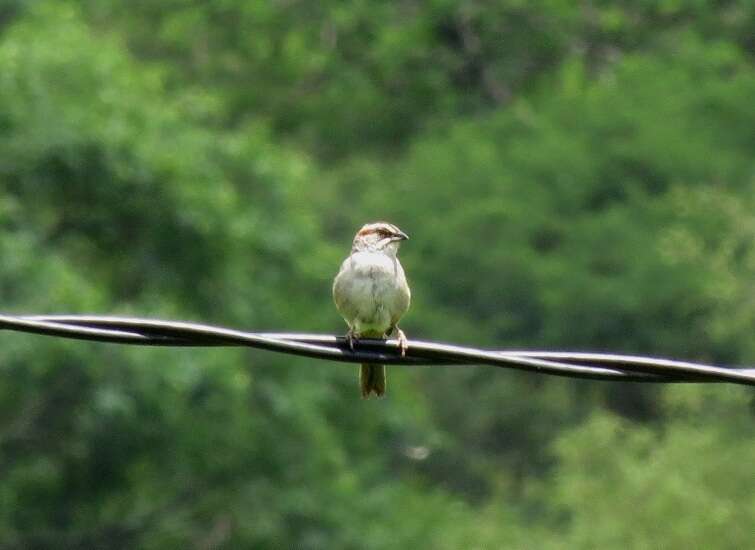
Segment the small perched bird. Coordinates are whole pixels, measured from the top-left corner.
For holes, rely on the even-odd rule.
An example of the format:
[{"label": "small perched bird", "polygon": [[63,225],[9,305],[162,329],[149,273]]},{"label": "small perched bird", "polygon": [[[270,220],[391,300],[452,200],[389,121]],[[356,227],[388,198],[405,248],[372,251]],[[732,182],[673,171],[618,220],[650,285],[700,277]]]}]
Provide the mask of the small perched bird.
[{"label": "small perched bird", "polygon": [[[398,328],[397,323],[409,307],[411,295],[402,266],[397,257],[400,242],[409,237],[394,225],[382,222],[363,225],[354,238],[350,255],[343,263],[333,285],[333,296],[337,309],[349,327],[347,338],[352,349],[354,340],[364,337],[373,338],[397,337],[403,356],[407,347],[407,341],[403,332]],[[362,364],[360,370],[360,385],[362,398],[367,398],[372,393],[383,397],[386,387],[385,365],[371,364]]]}]

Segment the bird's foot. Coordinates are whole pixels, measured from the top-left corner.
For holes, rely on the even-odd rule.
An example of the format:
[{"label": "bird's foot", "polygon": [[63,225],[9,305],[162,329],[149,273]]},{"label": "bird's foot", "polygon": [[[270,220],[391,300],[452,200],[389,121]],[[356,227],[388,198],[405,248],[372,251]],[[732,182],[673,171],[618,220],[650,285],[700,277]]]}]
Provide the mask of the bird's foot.
[{"label": "bird's foot", "polygon": [[348,343],[349,347],[352,352],[354,351],[354,344],[356,340],[357,342],[359,338],[357,334],[351,329],[350,328],[345,337]]},{"label": "bird's foot", "polygon": [[399,328],[395,326],[394,331],[395,335],[398,341],[398,345],[400,352],[401,357],[405,357],[408,346],[408,340],[403,331]]}]

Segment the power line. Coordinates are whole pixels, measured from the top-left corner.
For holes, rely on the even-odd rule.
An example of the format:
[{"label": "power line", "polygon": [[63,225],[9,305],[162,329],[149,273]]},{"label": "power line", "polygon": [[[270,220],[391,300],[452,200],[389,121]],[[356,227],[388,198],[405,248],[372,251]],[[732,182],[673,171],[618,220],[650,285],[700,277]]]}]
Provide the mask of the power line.
[{"label": "power line", "polygon": [[392,365],[415,366],[448,366],[465,367],[482,364],[566,377],[603,380],[663,383],[680,382],[725,382],[755,386],[755,369],[724,367],[649,357],[595,353],[504,350],[500,351],[479,349],[440,343],[410,340],[405,357],[400,356],[397,340],[361,339],[351,350],[345,338],[329,335],[294,333],[256,333],[194,323],[107,316],[76,316],[70,315],[18,316],[0,315],[0,329],[73,339],[133,345],[194,347],[244,346],[276,352],[351,363],[376,362]]}]

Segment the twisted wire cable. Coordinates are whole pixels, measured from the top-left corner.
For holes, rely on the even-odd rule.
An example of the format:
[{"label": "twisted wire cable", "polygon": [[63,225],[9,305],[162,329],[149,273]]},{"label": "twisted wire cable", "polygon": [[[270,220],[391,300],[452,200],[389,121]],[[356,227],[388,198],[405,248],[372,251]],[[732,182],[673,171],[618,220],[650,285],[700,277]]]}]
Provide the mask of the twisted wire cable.
[{"label": "twisted wire cable", "polygon": [[317,334],[249,332],[195,323],[123,317],[81,315],[52,315],[16,316],[0,314],[0,330],[23,332],[74,339],[132,345],[193,347],[243,346],[275,352],[350,363],[377,362],[389,365],[418,366],[449,366],[466,367],[481,364],[558,376],[598,380],[667,383],[692,382],[701,383],[724,382],[755,386],[755,369],[722,367],[660,358],[613,354],[555,351],[488,350],[410,339],[406,355],[402,357],[396,340],[360,339],[352,350],[344,337]]}]

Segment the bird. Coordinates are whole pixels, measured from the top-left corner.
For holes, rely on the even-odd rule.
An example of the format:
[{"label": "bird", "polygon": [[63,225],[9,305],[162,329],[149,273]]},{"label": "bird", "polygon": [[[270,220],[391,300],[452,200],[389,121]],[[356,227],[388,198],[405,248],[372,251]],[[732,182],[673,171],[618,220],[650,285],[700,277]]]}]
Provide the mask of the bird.
[{"label": "bird", "polygon": [[[352,350],[356,341],[361,338],[381,338],[391,337],[398,339],[400,352],[403,357],[408,347],[406,336],[397,323],[410,307],[411,293],[403,268],[397,256],[400,243],[410,237],[394,225],[383,221],[365,224],[355,235],[350,254],[343,262],[333,284],[333,298],[337,309],[348,325],[347,340]],[[377,364],[362,364],[360,368],[360,389],[362,398],[369,398],[373,392],[379,398],[385,394],[386,386],[385,366]]]}]

